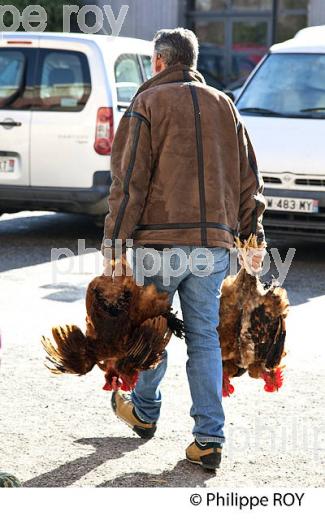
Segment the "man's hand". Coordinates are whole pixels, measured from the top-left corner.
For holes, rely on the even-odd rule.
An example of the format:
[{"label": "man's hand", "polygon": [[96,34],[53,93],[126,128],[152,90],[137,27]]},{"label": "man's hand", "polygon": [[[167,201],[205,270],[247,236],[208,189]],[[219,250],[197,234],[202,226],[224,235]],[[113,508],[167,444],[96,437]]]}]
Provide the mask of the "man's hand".
[{"label": "man's hand", "polygon": [[106,276],[111,276],[112,274],[112,272],[115,262],[114,260],[104,257],[103,264],[103,274]]},{"label": "man's hand", "polygon": [[[121,256],[115,259],[109,258],[104,257],[103,264],[103,275],[108,276],[112,276],[113,272],[117,273],[119,275],[125,274],[126,273],[129,277],[130,273],[129,272],[130,268],[127,262],[126,255],[124,252]],[[116,270],[117,266],[118,268],[116,272]]]},{"label": "man's hand", "polygon": [[266,248],[249,248],[248,250],[244,250],[244,258],[239,248],[238,252],[239,262],[241,266],[245,268],[250,274],[257,275],[262,271],[263,267],[263,263],[265,256],[267,253]]}]

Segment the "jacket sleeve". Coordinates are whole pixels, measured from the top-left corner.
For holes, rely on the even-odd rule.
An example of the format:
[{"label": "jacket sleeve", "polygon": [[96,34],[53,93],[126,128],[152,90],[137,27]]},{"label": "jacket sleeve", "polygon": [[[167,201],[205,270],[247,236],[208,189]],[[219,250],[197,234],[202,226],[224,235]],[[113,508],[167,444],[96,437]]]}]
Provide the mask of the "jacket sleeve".
[{"label": "jacket sleeve", "polygon": [[241,120],[238,120],[238,136],[240,156],[240,185],[240,200],[239,223],[239,236],[242,240],[248,238],[251,233],[257,235],[258,244],[265,241],[265,235],[262,221],[264,212],[266,208],[266,202],[263,195],[264,189],[264,184],[263,179],[258,169],[255,153],[247,131]]},{"label": "jacket sleeve", "polygon": [[[105,254],[105,246],[109,248],[107,240],[112,240],[112,250],[118,245],[125,249],[126,240],[132,238],[136,226],[140,220],[147,196],[151,178],[152,164],[150,121],[146,116],[143,103],[136,99],[124,115],[120,123],[114,140],[111,161],[112,183],[108,200],[109,212],[105,219],[104,236],[101,253]],[[119,244],[115,241],[119,239]]]}]

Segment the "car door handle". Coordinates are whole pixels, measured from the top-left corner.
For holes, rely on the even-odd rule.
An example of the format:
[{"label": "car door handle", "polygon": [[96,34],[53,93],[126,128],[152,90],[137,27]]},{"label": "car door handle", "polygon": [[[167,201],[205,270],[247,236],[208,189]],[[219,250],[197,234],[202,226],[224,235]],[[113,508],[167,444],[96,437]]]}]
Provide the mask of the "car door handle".
[{"label": "car door handle", "polygon": [[0,124],[0,126],[9,127],[18,127],[22,126],[22,124],[21,122],[9,121],[1,121]]}]

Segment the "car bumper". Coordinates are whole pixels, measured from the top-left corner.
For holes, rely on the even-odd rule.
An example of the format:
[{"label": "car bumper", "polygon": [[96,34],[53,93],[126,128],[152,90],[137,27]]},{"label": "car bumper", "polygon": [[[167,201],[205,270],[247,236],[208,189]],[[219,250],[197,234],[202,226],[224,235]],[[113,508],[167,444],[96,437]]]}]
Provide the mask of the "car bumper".
[{"label": "car bumper", "polygon": [[265,188],[264,195],[269,196],[308,199],[314,199],[319,201],[319,213],[305,213],[285,211],[278,211],[266,210],[263,221],[266,234],[277,236],[299,236],[319,240],[325,240],[325,192],[320,191],[294,190],[286,190],[269,188]]},{"label": "car bumper", "polygon": [[0,209],[2,213],[23,210],[63,211],[81,213],[95,213],[92,208],[104,207],[104,213],[111,183],[111,174],[107,171],[94,172],[93,179],[93,185],[89,188],[73,188],[43,187],[4,185],[0,185]]}]

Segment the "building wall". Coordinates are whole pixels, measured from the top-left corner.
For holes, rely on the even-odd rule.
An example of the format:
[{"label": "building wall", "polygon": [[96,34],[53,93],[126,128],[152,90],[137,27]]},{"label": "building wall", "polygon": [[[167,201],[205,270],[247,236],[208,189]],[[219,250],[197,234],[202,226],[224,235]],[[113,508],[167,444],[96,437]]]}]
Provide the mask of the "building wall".
[{"label": "building wall", "polygon": [[325,24],[325,1],[323,0],[310,0],[309,11],[309,25],[313,26],[316,25],[321,25]]},{"label": "building wall", "polygon": [[[186,26],[186,8],[187,0],[92,0],[91,4],[104,5],[111,5],[115,15],[117,17],[122,5],[129,5],[129,10],[123,25],[121,36],[127,36],[147,39],[151,39],[156,31],[161,28],[171,28],[179,26]],[[320,25],[325,24],[325,0],[309,0],[309,6],[308,25]],[[106,23],[102,32],[110,33],[110,28],[108,23]],[[85,4],[90,4],[90,0],[80,0]]]},{"label": "building wall", "polygon": [[[141,38],[151,40],[158,29],[165,28],[172,28],[176,27],[181,23],[183,8],[183,0],[97,0],[95,3],[100,6],[105,4],[111,6],[116,17],[120,11],[122,5],[128,5],[129,9],[121,31],[120,36],[125,36]],[[103,32],[109,33],[109,27],[106,26]]]}]

